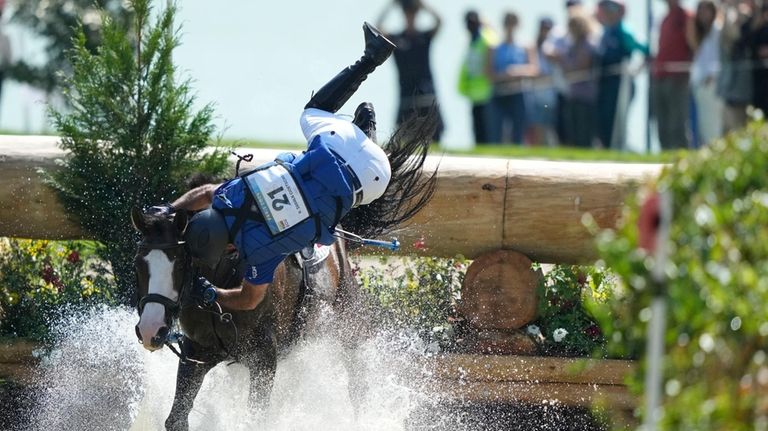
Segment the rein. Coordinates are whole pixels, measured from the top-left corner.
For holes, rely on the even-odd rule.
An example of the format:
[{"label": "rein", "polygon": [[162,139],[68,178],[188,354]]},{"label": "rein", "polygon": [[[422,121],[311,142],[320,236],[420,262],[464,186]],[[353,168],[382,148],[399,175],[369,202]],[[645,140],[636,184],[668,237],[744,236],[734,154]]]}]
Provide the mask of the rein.
[{"label": "rein", "polygon": [[[141,297],[138,303],[138,312],[140,316],[147,303],[158,303],[164,307],[166,319],[166,330],[158,333],[151,341],[161,343],[167,347],[178,357],[181,363],[204,364],[208,361],[202,361],[191,358],[185,354],[182,345],[182,335],[179,331],[171,333],[170,329],[175,318],[176,320],[183,307],[185,295],[193,282],[191,260],[187,258],[189,254],[185,241],[180,241],[154,244],[143,241],[138,243],[138,250],[160,250],[183,249],[185,259],[183,272],[184,276],[179,291],[178,299],[175,301],[163,295],[151,293]],[[230,357],[237,359],[232,353],[239,346],[239,332],[231,313],[223,311],[218,301],[213,303],[214,309],[203,307],[196,301],[195,306],[200,310],[218,318],[221,323],[231,325],[234,331],[235,339],[231,349],[226,348],[216,329],[215,323],[212,319],[213,330],[221,349]],[[136,331],[140,344],[142,341],[137,326]],[[179,348],[174,347],[174,343],[178,344]]]}]

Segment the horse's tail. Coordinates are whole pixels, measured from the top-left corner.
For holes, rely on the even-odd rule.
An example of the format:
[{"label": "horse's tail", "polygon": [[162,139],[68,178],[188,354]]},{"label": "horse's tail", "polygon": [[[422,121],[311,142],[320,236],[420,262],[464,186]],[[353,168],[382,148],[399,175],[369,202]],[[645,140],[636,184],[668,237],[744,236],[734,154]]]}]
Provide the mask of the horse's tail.
[{"label": "horse's tail", "polygon": [[391,180],[384,194],[370,204],[354,208],[342,219],[341,223],[344,229],[366,238],[375,238],[392,232],[397,226],[413,217],[429,202],[435,191],[437,179],[437,167],[433,172],[423,173],[423,166],[436,129],[438,125],[437,109],[433,108],[425,115],[419,116],[415,115],[406,120],[397,128],[383,148],[388,157],[392,173]]}]

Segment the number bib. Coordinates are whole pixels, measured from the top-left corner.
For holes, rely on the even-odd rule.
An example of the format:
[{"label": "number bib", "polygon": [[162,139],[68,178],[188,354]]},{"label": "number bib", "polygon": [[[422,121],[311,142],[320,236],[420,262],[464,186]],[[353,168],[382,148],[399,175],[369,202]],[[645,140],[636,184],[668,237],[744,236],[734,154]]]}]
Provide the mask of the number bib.
[{"label": "number bib", "polygon": [[287,168],[280,165],[276,165],[260,170],[248,174],[244,178],[272,234],[276,235],[296,225],[310,217],[309,211],[301,191]]}]

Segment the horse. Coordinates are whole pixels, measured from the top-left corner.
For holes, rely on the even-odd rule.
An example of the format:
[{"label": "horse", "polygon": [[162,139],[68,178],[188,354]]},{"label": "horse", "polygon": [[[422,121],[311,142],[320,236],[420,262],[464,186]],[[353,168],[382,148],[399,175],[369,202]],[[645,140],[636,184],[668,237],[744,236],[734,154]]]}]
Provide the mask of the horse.
[{"label": "horse", "polygon": [[[253,311],[222,310],[216,303],[211,307],[203,306],[190,293],[195,276],[204,276],[219,288],[233,288],[241,282],[236,251],[231,251],[213,270],[194,262],[183,240],[188,218],[186,211],[170,216],[146,214],[134,206],[130,219],[142,237],[134,260],[137,276],[138,308],[140,319],[149,319],[157,331],[148,344],[152,350],[167,346],[179,356],[175,395],[171,411],[165,423],[167,430],[187,430],[188,416],[206,373],[223,360],[235,360],[244,364],[250,371],[249,404],[256,406],[267,404],[275,373],[278,353],[287,349],[300,335],[302,328],[316,318],[322,303],[331,304],[337,312],[356,318],[342,319],[363,326],[366,319],[360,318],[362,295],[351,269],[346,241],[339,239],[330,247],[314,253],[301,253],[286,259],[279,267],[264,299]],[[436,185],[436,171],[424,176],[422,170],[436,122],[435,114],[422,117],[415,117],[403,123],[383,147],[390,161],[393,176],[384,195],[370,205],[353,208],[340,223],[361,236],[382,236],[412,217],[429,202]],[[365,389],[355,377],[355,365],[346,363],[350,375],[350,399],[358,400]],[[178,318],[182,335],[178,337],[170,330]],[[345,337],[352,348],[356,337]],[[354,330],[350,334],[359,336],[366,331]],[[173,345],[176,340],[179,345],[178,351]],[[141,339],[137,324],[137,336]]]}]

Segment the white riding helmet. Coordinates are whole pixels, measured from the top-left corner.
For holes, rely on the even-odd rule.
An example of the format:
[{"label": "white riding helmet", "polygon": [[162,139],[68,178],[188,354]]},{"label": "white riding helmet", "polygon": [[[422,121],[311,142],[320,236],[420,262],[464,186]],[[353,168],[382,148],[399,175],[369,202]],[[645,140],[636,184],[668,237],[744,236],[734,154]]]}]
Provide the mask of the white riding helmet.
[{"label": "white riding helmet", "polygon": [[302,130],[309,143],[316,136],[321,136],[324,142],[337,157],[341,163],[343,168],[348,168],[352,178],[354,191],[353,202],[353,207],[369,204],[383,195],[391,179],[391,170],[388,158],[382,148],[369,139],[359,128],[350,121],[344,118],[322,110],[311,108],[304,111],[301,118]]}]

